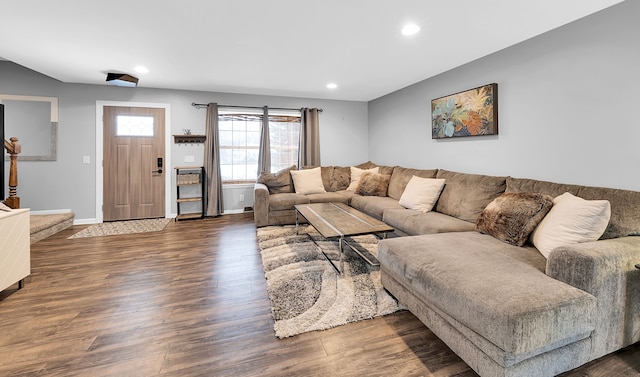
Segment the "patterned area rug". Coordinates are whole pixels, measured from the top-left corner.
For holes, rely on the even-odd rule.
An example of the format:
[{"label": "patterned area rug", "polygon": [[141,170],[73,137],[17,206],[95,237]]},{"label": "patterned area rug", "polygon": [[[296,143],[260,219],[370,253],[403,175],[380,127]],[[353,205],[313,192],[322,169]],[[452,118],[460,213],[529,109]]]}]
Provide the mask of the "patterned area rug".
[{"label": "patterned area rug", "polygon": [[165,227],[172,219],[160,218],[157,219],[129,220],[125,221],[107,222],[99,224],[94,224],[71,236],[67,239],[104,236],[117,235],[136,233],[154,232],[163,230]]},{"label": "patterned area rug", "polygon": [[[274,319],[274,330],[278,338],[284,338],[307,332],[327,329],[341,325],[392,313],[402,309],[395,300],[383,288],[380,282],[379,268],[369,265],[353,252],[345,253],[343,276],[339,276],[335,270],[309,238],[308,233],[337,265],[339,265],[338,242],[324,240],[311,226],[301,226],[299,235],[295,235],[295,226],[271,226],[257,229],[258,237]],[[352,238],[375,256],[377,252],[377,239],[373,236],[361,236]]]}]

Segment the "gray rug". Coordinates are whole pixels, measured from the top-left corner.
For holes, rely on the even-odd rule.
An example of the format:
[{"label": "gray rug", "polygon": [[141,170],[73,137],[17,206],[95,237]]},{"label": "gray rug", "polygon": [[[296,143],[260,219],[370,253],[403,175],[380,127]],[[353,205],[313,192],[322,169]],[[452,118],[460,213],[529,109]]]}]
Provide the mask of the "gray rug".
[{"label": "gray rug", "polygon": [[160,218],[158,219],[153,219],[133,220],[109,222],[98,224],[94,224],[71,236],[67,239],[104,236],[117,235],[136,233],[154,232],[163,230],[165,227],[172,219]]},{"label": "gray rug", "polygon": [[[332,328],[341,325],[392,313],[402,309],[392,297],[381,287],[379,267],[370,266],[354,253],[346,254],[343,276],[339,276],[333,268],[305,233],[309,233],[337,265],[339,258],[337,242],[328,241],[322,237],[311,227],[303,226],[298,237],[295,233],[295,226],[270,226],[262,228],[258,228],[257,232],[274,320],[274,330],[278,338],[290,337],[301,333]],[[353,237],[374,256],[377,251],[377,239],[373,236]]]}]

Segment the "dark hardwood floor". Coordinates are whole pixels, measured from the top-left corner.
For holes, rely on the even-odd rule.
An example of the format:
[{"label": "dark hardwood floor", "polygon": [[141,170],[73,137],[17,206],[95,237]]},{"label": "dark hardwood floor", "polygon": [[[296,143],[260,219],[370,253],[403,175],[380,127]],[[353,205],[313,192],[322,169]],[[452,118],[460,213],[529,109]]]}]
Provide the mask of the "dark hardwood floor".
[{"label": "dark hardwood floor", "polygon": [[[282,340],[276,339],[251,213],[210,219],[170,223],[162,232],[130,235],[74,239],[65,238],[87,226],[75,226],[32,245],[32,272],[21,291],[14,286],[0,293],[0,376],[371,376],[477,376],[474,372],[408,311],[323,331],[304,334]],[[570,372],[565,376],[640,376],[640,345],[637,344]]]}]

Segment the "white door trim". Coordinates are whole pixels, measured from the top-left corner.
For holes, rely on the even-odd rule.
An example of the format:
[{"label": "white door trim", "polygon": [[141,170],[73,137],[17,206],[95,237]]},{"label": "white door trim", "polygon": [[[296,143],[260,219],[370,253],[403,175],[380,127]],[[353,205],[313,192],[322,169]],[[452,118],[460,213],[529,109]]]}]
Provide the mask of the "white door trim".
[{"label": "white door trim", "polygon": [[168,168],[172,166],[171,159],[171,123],[170,104],[160,103],[125,102],[119,101],[101,101],[99,99],[96,103],[96,155],[95,159],[96,173],[96,206],[95,210],[97,223],[103,223],[103,152],[103,111],[105,106],[132,107],[161,108],[165,109],[165,160],[164,164],[165,178],[165,218],[170,217],[171,209],[172,185],[171,187],[172,171]]}]

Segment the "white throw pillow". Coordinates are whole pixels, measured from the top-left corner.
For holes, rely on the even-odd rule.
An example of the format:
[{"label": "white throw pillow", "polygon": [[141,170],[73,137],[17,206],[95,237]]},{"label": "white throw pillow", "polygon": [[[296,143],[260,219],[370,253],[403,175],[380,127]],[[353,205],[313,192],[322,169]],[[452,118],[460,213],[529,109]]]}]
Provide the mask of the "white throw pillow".
[{"label": "white throw pillow", "polygon": [[375,167],[370,169],[362,169],[355,167],[351,166],[353,167],[350,167],[351,172],[350,174],[351,178],[350,179],[350,183],[347,189],[347,190],[352,191],[356,191],[361,175],[365,172],[379,173],[379,167]]},{"label": "white throw pillow", "polygon": [[326,191],[324,187],[321,175],[321,167],[304,170],[292,170],[290,171],[294,186],[295,192],[298,194],[308,194],[325,193]]},{"label": "white throw pillow", "polygon": [[611,215],[611,209],[609,200],[586,200],[575,196],[567,192],[554,198],[554,205],[531,235],[531,240],[538,250],[547,258],[553,249],[560,246],[584,242],[596,241],[602,236],[608,225]]},{"label": "white throw pillow", "polygon": [[407,184],[403,193],[399,201],[399,204],[408,209],[417,210],[423,212],[427,212],[431,211],[439,197],[445,183],[445,179],[423,178],[414,175]]}]

